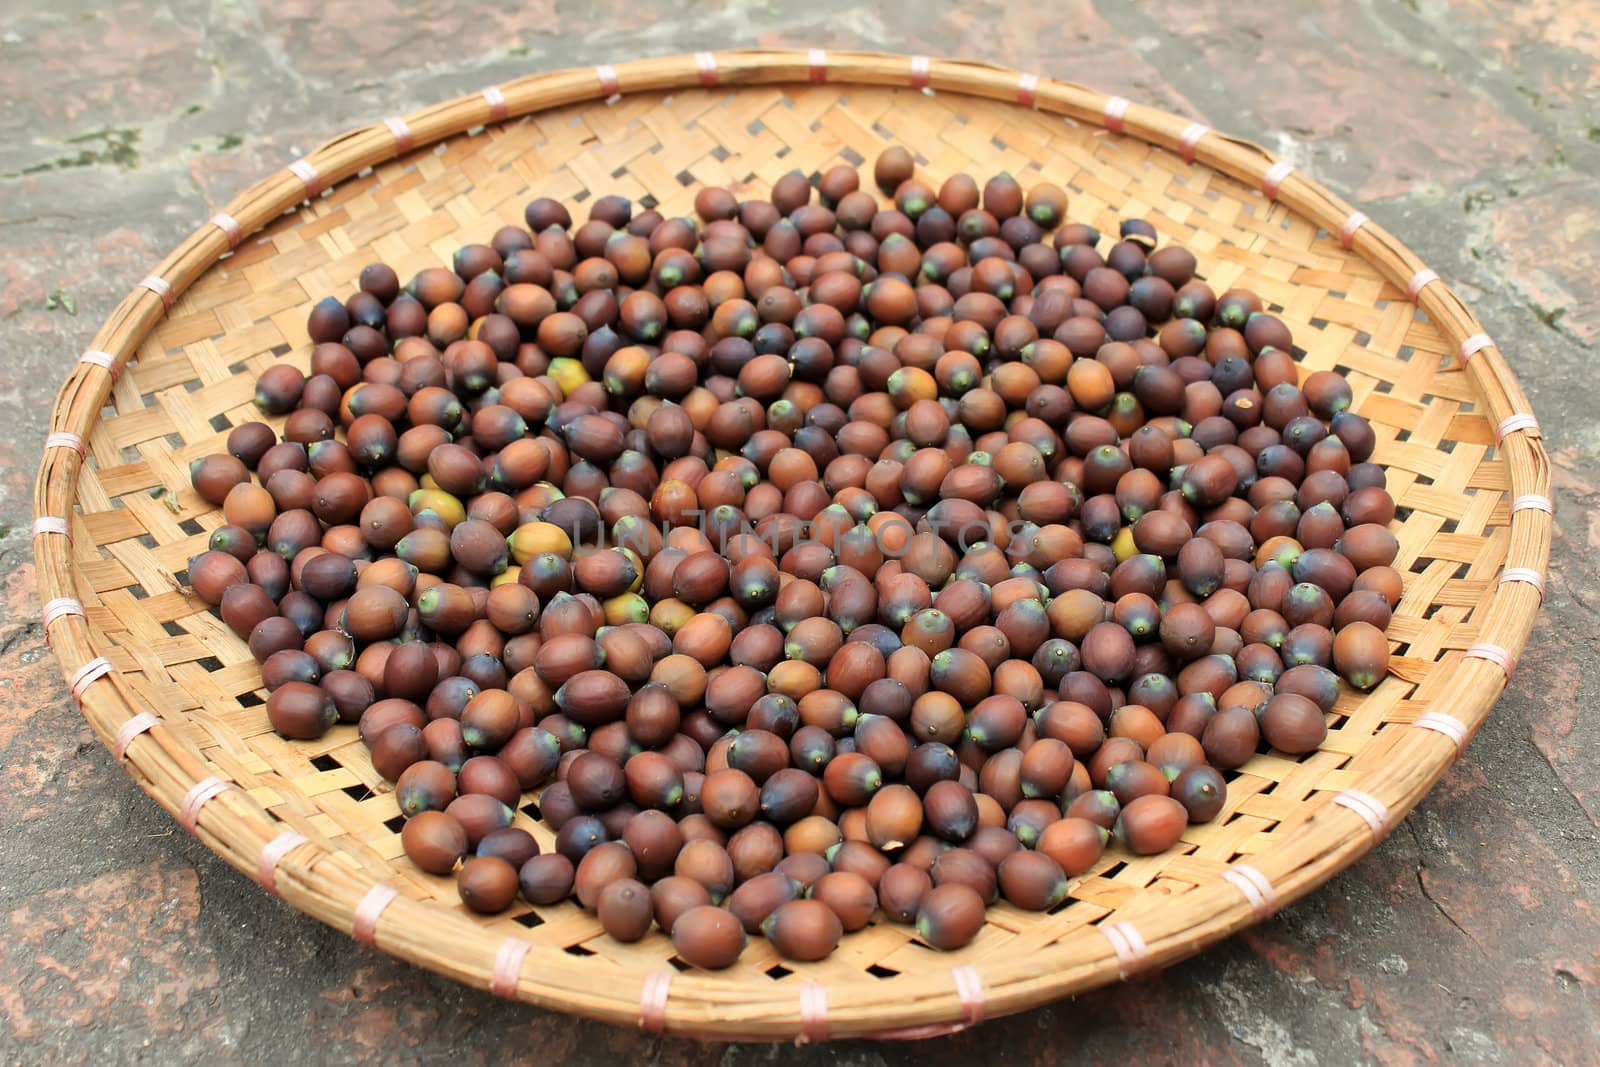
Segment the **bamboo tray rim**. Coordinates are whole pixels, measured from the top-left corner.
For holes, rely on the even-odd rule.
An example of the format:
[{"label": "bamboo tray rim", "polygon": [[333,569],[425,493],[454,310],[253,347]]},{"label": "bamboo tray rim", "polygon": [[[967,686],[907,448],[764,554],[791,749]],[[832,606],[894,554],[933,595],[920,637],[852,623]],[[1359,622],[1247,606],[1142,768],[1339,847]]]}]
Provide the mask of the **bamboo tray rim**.
[{"label": "bamboo tray rim", "polygon": [[[34,547],[46,633],[85,717],[141,787],[180,819],[199,792],[212,791],[193,830],[207,846],[291,905],[392,954],[500,995],[630,1026],[728,1039],[931,1036],[1183,959],[1308,893],[1373,847],[1449,767],[1492,708],[1528,638],[1542,595],[1551,537],[1550,470],[1537,423],[1501,352],[1456,293],[1395,237],[1302,172],[1251,144],[1172,114],[1064,81],[970,61],[811,49],[707,52],[535,74],[348,131],[247,189],[176,247],[108,316],[58,394],[35,487]],[[701,972],[624,975],[609,988],[598,988],[557,949],[490,934],[459,915],[399,895],[323,844],[290,830],[250,794],[221,780],[199,751],[148,715],[97,646],[77,595],[67,536],[88,437],[119,373],[176,298],[244,239],[332,186],[407,152],[489,124],[577,103],[697,87],[728,89],[805,82],[911,88],[1005,101],[1149,142],[1250,185],[1335,236],[1411,299],[1448,340],[1483,402],[1509,470],[1512,503],[1505,565],[1484,609],[1479,642],[1464,650],[1418,728],[1389,727],[1382,760],[1281,840],[1166,907],[1141,910],[1136,919],[1081,927],[1046,948],[976,965],[902,973],[876,998],[834,996],[812,983],[777,983],[761,990]]]}]

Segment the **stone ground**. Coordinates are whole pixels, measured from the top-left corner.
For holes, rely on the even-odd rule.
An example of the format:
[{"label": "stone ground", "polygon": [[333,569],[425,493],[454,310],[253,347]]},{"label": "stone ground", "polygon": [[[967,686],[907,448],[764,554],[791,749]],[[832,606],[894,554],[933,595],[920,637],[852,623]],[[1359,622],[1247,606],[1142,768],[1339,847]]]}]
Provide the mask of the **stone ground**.
[{"label": "stone ground", "polygon": [[[1600,6],[1592,0],[1181,3],[913,4],[684,2],[632,3],[298,0],[229,3],[58,0],[0,8],[0,321],[0,591],[0,1009],[0,1057],[8,1062],[571,1061],[924,1063],[1094,1061],[1253,1063],[1579,1063],[1600,1061],[1600,784],[1600,721],[1581,710],[1600,697],[1599,434],[1591,357],[1600,321]],[[1330,885],[1275,919],[1161,975],[921,1045],[853,1043],[801,1050],[667,1041],[500,1002],[381,956],[277,903],[185,835],[129,782],[73,710],[41,634],[28,537],[30,490],[53,393],[97,323],[162,253],[245,185],[345,127],[527,72],[627,57],[753,45],[856,47],[977,57],[1086,83],[1180,111],[1267,145],[1360,204],[1458,287],[1518,369],[1552,446],[1559,505],[1550,593],[1518,677],[1470,751],[1389,841]]]}]

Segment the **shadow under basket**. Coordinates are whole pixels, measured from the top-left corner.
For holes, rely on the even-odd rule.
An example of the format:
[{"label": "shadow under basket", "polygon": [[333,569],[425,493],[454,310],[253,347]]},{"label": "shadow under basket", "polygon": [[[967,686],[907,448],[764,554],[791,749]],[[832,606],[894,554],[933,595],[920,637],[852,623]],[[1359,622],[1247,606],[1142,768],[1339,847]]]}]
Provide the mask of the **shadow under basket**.
[{"label": "shadow under basket", "polygon": [[[223,858],[293,906],[388,953],[507,998],[628,1026],[727,1040],[929,1035],[1045,1003],[1182,959],[1305,895],[1374,846],[1446,770],[1501,694],[1539,609],[1551,535],[1549,467],[1529,405],[1499,352],[1458,297],[1396,239],[1296,169],[1194,122],[1078,86],[978,64],[879,54],[751,51],[675,57],[533,76],[349,132],[249,189],[180,245],[113,312],[59,393],[37,485],[34,543],[48,636],[85,716],[137,783]],[[1115,234],[1119,219],[1139,216],[1198,255],[1201,275],[1216,289],[1253,288],[1294,331],[1305,372],[1334,368],[1348,377],[1400,510],[1393,524],[1406,591],[1389,629],[1391,674],[1369,694],[1343,693],[1324,745],[1300,759],[1260,754],[1231,777],[1227,810],[1164,854],[1139,858],[1113,848],[1051,914],[994,906],[974,943],[948,954],[921,945],[913,928],[877,920],[819,964],[785,962],[759,937],[726,972],[689,969],[661,933],[622,945],[572,902],[478,918],[461,905],[453,879],[424,875],[402,855],[396,802],[350,725],[310,743],[283,741],[267,726],[259,671],[246,646],[185,589],[182,573],[223,519],[188,486],[188,462],[222,449],[230,427],[260,417],[251,402],[255,375],[280,359],[307,366],[306,314],[315,297],[352,292],[361,267],[381,258],[405,277],[521,218],[527,200],[546,195],[574,205],[611,192],[683,216],[704,183],[763,197],[782,174],[871,161],[889,143],[905,144],[934,185],[958,170],[1066,186],[1070,218]],[[527,796],[517,818],[548,850],[553,839]]]}]

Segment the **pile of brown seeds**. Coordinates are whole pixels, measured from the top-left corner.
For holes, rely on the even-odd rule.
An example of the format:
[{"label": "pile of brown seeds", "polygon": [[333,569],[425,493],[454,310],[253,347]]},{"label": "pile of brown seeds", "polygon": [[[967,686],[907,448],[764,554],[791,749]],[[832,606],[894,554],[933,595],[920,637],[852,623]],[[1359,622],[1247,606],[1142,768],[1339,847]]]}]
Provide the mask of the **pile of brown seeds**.
[{"label": "pile of brown seeds", "polygon": [[[690,965],[727,967],[759,931],[788,959],[817,960],[870,921],[913,923],[922,942],[955,949],[979,933],[990,902],[1050,910],[1109,848],[1156,855],[1226,809],[1226,775],[1266,747],[1296,757],[1323,743],[1340,683],[1370,689],[1387,671],[1386,625],[1401,593],[1392,501],[1347,381],[1326,371],[1301,375],[1289,329],[1250,291],[1215,292],[1196,275],[1196,257],[1135,218],[1113,239],[1068,218],[1061,187],[954,175],[937,190],[917,177],[908,152],[891,147],[873,168],[885,205],[846,167],[779,179],[767,201],[704,188],[688,220],[599,196],[581,226],[548,198],[528,204],[526,219],[402,284],[390,266],[370,265],[348,299],[324,298],[309,315],[310,377],[286,362],[261,374],[255,402],[283,428],[247,423],[192,469],[194,488],[225,517],[188,579],[261,661],[271,725],[287,739],[317,739],[338,722],[355,723],[405,817],[404,852],[423,872],[454,877],[464,905],[482,913],[577,898],[615,939],[637,940],[658,924]],[[534,793],[555,851],[513,822]]]}]

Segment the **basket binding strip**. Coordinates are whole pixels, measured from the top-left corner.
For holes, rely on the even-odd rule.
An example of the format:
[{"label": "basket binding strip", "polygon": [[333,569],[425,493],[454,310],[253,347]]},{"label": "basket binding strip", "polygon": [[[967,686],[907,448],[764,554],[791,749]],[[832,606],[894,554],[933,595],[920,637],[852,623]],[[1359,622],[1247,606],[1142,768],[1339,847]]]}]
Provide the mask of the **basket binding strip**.
[{"label": "basket binding strip", "polygon": [[[1073,887],[1071,907],[1044,917],[997,906],[977,942],[957,954],[930,953],[892,924],[850,936],[833,958],[776,980],[765,972],[778,958],[760,941],[732,972],[677,974],[652,1023],[669,1032],[790,1040],[819,1024],[800,1004],[808,982],[821,989],[826,1037],[957,1025],[972,1019],[971,999],[952,985],[951,968],[972,968],[985,1016],[1003,1015],[1181,958],[1255,920],[1264,904],[1222,873],[1248,856],[1247,884],[1284,907],[1353,861],[1409,810],[1457,754],[1437,729],[1400,729],[1436,709],[1474,731],[1507,681],[1499,662],[1460,652],[1486,646],[1519,658],[1539,604],[1551,533],[1549,466],[1527,402],[1498,349],[1446,283],[1420,278],[1428,268],[1383,229],[1299,171],[1201,124],[1059,81],[966,62],[819,50],[683,56],[532,76],[347,133],[247,190],[176,249],[115,310],[87,347],[122,365],[117,384],[99,363],[76,363],[58,399],[36,489],[35,515],[83,523],[85,538],[37,537],[41,600],[59,605],[46,624],[65,677],[102,656],[115,668],[81,693],[84,715],[109,745],[134,718],[153,708],[166,730],[131,729],[123,741],[129,774],[227,860],[320,920],[371,938],[381,912],[384,950],[500,994],[634,1027],[641,1022],[641,993],[671,955],[664,938],[618,946],[570,904],[475,920],[456,906],[453,886],[400,862],[393,803],[345,732],[306,746],[275,739],[249,697],[260,678],[242,643],[182,592],[177,576],[220,519],[187,488],[186,461],[218,449],[228,423],[252,417],[250,382],[285,342],[304,360],[303,317],[313,297],[350,289],[363,263],[382,257],[404,272],[439,262],[438,250],[515,220],[531,195],[653,194],[665,214],[685,213],[698,183],[743,183],[757,195],[788,169],[821,170],[848,152],[869,161],[889,136],[929,156],[928,176],[1011,169],[1025,185],[1046,178],[1071,187],[1070,216],[1102,226],[1136,213],[1198,252],[1213,285],[1250,284],[1283,309],[1311,368],[1345,368],[1380,436],[1379,454],[1405,516],[1397,526],[1408,591],[1389,632],[1400,648],[1391,677],[1366,699],[1342,697],[1327,745],[1299,763],[1268,754],[1246,765],[1217,824],[1192,829],[1181,852],[1133,861],[1113,856]],[[425,148],[445,139],[445,149],[391,163],[404,141]],[[503,107],[507,124],[463,137]],[[177,515],[148,493],[159,485],[177,500]],[[482,226],[457,230],[446,204]]]}]

